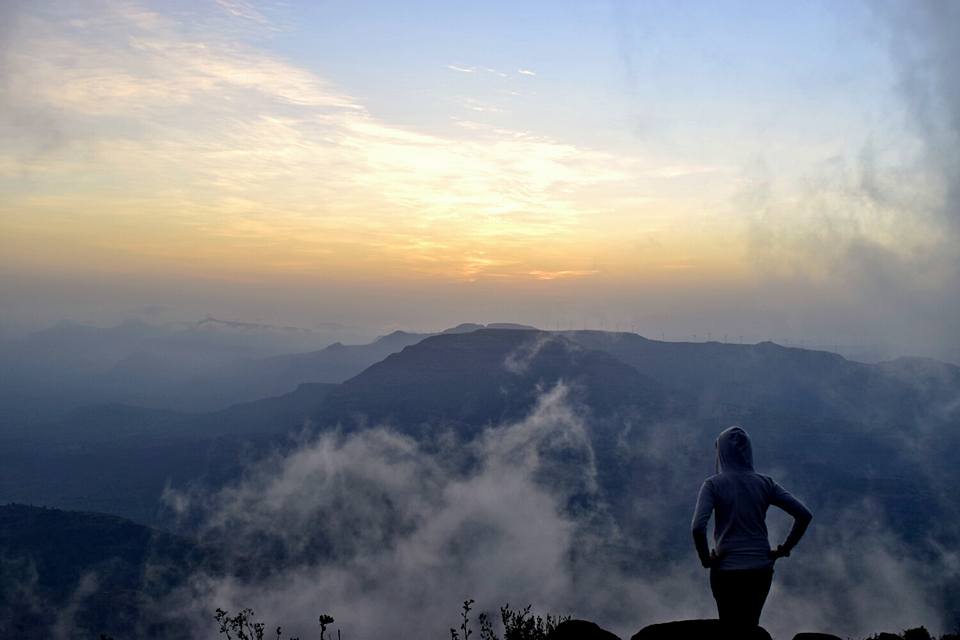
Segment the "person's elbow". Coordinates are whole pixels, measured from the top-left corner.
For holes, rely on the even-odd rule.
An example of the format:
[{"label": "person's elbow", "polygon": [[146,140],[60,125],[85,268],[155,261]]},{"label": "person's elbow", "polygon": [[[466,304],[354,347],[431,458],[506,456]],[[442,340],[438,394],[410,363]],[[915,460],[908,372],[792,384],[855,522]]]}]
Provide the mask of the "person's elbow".
[{"label": "person's elbow", "polygon": [[804,507],[794,516],[797,521],[805,526],[809,525],[813,518],[813,515],[811,511],[805,507]]},{"label": "person's elbow", "polygon": [[691,533],[694,538],[702,537],[706,537],[707,529],[706,523],[694,522],[691,526]]}]

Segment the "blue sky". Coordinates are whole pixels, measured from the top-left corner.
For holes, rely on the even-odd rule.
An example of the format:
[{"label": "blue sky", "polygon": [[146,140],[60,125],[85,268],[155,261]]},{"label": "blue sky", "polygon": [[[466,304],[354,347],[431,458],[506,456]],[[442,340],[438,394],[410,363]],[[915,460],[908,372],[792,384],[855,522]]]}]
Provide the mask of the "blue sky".
[{"label": "blue sky", "polygon": [[[455,95],[471,96],[510,111],[499,120],[524,126],[535,125],[546,133],[606,144],[637,145],[649,138],[720,137],[725,133],[756,133],[758,125],[770,133],[788,134],[787,127],[806,139],[811,132],[830,138],[822,126],[864,128],[864,115],[875,118],[895,108],[890,95],[894,82],[882,29],[872,8],[861,3],[610,3],[556,2],[422,3],[358,2],[354,3],[297,3],[265,13],[290,29],[264,39],[264,45],[327,76],[350,93],[363,96],[371,110],[393,120],[424,128],[443,127],[450,116],[457,115]],[[457,74],[449,65],[478,70],[472,74]],[[517,77],[518,68],[536,71],[535,77]],[[820,114],[818,127],[810,126],[813,115]]]}]

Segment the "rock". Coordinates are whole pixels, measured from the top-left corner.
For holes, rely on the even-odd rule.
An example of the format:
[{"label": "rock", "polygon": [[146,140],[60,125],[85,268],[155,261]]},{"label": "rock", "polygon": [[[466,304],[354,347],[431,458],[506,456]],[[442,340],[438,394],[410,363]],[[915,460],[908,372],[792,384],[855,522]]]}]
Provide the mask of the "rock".
[{"label": "rock", "polygon": [[600,627],[595,623],[583,620],[567,620],[558,625],[553,632],[547,636],[547,640],[621,640],[618,636]]},{"label": "rock", "polygon": [[803,632],[795,635],[793,640],[842,640],[842,638],[831,634],[812,632]]},{"label": "rock", "polygon": [[771,640],[769,633],[760,626],[748,631],[730,634],[728,629],[722,626],[719,620],[713,619],[695,620],[676,621],[646,626],[631,638],[631,640]]}]

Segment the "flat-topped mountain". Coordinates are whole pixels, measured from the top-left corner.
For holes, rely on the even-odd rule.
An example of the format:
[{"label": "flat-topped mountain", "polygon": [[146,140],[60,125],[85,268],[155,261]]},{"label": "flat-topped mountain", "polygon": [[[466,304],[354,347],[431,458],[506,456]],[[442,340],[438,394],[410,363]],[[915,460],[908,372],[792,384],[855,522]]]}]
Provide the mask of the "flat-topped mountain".
[{"label": "flat-topped mountain", "polygon": [[667,410],[670,399],[659,383],[606,352],[583,347],[565,337],[535,330],[483,329],[466,333],[455,333],[433,336],[391,355],[331,391],[317,417],[320,425],[387,424],[405,430],[427,424],[437,427],[454,426],[468,437],[483,426],[518,419],[528,412],[539,395],[559,383],[569,386],[574,400],[600,418],[630,408],[660,415]]},{"label": "flat-topped mountain", "polygon": [[[723,404],[760,408],[775,412],[814,417],[828,417],[890,424],[914,420],[927,416],[935,409],[947,410],[960,383],[960,367],[923,359],[906,359],[874,365],[852,361],[831,352],[786,347],[770,342],[746,345],[714,342],[694,343],[654,341],[635,334],[594,331],[574,331],[561,334],[586,348],[605,351],[665,385],[687,393],[704,406]],[[953,417],[960,417],[960,407],[953,405]]]}]

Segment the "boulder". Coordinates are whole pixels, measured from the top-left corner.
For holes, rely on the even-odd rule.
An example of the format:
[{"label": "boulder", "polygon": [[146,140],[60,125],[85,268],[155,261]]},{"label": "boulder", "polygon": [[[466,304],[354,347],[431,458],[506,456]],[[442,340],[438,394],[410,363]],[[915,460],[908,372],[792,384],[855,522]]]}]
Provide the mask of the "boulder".
[{"label": "boulder", "polygon": [[729,629],[721,624],[719,620],[713,619],[693,620],[676,621],[646,626],[633,636],[630,640],[771,640],[769,633],[761,627],[757,627],[745,632],[730,633]]},{"label": "boulder", "polygon": [[547,636],[547,640],[621,640],[618,636],[602,628],[595,623],[584,620],[568,620],[561,623]]}]

